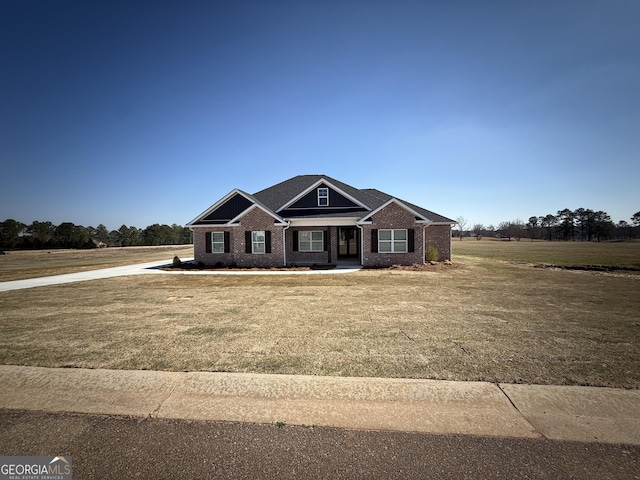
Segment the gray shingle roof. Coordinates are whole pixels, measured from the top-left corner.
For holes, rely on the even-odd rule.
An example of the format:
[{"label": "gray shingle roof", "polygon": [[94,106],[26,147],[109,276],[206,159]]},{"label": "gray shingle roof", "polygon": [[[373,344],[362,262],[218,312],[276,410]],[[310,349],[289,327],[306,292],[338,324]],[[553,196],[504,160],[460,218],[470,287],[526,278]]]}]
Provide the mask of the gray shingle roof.
[{"label": "gray shingle roof", "polygon": [[346,193],[361,201],[358,197],[359,190],[349,185],[345,184],[326,175],[300,175],[284,181],[253,194],[253,197],[257,199],[270,208],[275,211],[302,192],[310,187],[314,184],[323,179],[329,182]]},{"label": "gray shingle roof", "polygon": [[[319,181],[324,179],[371,209],[375,210],[391,199],[395,198],[431,221],[436,222],[455,223],[451,219],[415,205],[376,189],[358,189],[326,175],[299,175],[255,193],[252,197],[266,207],[275,212],[292,199]],[[329,214],[315,215],[316,217],[333,216],[354,216],[354,212],[340,214]]]}]

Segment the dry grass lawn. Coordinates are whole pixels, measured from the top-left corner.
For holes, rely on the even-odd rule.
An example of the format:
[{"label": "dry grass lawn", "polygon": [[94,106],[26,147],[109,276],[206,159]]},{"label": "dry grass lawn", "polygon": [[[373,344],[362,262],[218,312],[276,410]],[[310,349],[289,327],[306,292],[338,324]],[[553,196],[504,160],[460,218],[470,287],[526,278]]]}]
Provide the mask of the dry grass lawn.
[{"label": "dry grass lawn", "polygon": [[457,252],[455,265],[427,271],[369,270],[343,275],[226,276],[212,275],[150,275],[118,278],[0,293],[0,363],[60,367],[283,373],[296,374],[483,380],[493,382],[640,387],[640,275],[615,274],[544,269]]},{"label": "dry grass lawn", "polygon": [[620,267],[630,267],[640,270],[640,240],[617,242],[552,242],[526,239],[508,241],[503,239],[485,239],[478,241],[473,238],[464,238],[463,241],[454,238],[452,242],[454,255],[476,256],[488,259],[520,263],[549,264],[564,266],[596,265]]},{"label": "dry grass lawn", "polygon": [[6,255],[0,256],[0,281],[7,281],[71,273],[101,268],[105,268],[146,262],[167,260],[171,261],[176,254],[181,258],[188,258],[193,257],[193,245],[173,245],[169,246],[107,248],[87,250],[61,249],[26,251],[11,251]]}]

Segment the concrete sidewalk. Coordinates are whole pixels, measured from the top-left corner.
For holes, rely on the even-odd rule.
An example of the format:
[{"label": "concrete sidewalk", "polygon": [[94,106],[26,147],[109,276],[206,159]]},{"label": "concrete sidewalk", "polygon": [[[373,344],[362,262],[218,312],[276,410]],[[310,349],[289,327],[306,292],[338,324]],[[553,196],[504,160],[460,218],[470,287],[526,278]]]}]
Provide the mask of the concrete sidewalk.
[{"label": "concrete sidewalk", "polygon": [[640,391],[604,388],[493,384],[484,382],[458,382],[427,380],[301,376],[192,372],[121,371],[117,370],[53,369],[36,367],[0,366],[0,408],[161,418],[327,426],[356,429],[478,435],[640,445]]}]

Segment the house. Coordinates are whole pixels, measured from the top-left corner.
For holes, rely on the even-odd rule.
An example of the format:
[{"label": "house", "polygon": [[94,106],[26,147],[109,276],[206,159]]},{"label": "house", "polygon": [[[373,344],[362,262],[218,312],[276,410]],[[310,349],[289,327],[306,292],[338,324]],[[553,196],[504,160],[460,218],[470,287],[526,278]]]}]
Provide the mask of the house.
[{"label": "house", "polygon": [[194,261],[208,266],[269,267],[296,266],[318,264],[355,264],[367,267],[385,267],[393,265],[424,264],[426,248],[433,246],[437,248],[440,260],[451,259],[451,228],[455,221],[375,189],[358,189],[325,175],[300,175],[253,194],[235,188],[186,225],[194,232]]}]

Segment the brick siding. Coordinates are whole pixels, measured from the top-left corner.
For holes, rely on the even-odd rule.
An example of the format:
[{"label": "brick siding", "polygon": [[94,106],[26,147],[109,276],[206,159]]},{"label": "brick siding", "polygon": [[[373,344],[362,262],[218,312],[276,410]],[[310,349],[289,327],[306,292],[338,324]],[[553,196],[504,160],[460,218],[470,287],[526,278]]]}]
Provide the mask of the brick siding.
[{"label": "brick siding", "polygon": [[[371,217],[372,224],[363,225],[363,265],[371,267],[386,267],[394,265],[403,265],[420,264],[424,263],[424,257],[422,249],[423,239],[423,233],[422,224],[416,224],[414,215],[396,203],[392,203]],[[414,229],[414,242],[415,248],[414,252],[402,253],[375,253],[371,251],[372,229]]]},{"label": "brick siding", "polygon": [[[241,218],[239,226],[211,226],[194,228],[194,261],[211,267],[216,265],[246,267],[277,267],[283,265],[283,226],[274,226],[274,218],[259,208],[254,208]],[[406,265],[425,263],[425,247],[434,246],[438,249],[440,262],[451,258],[451,229],[449,225],[426,225],[422,223],[416,223],[414,215],[396,203],[392,203],[371,217],[372,223],[362,226],[362,250],[361,254],[363,266],[384,267],[401,264]],[[287,266],[295,265],[336,263],[338,250],[338,227],[292,227],[286,230],[286,256]],[[414,252],[402,253],[371,253],[371,233],[372,229],[414,229]],[[293,252],[293,231],[316,230],[328,231],[329,251],[317,252]],[[271,253],[259,254],[245,254],[245,231],[271,231]],[[206,253],[206,232],[225,232],[229,232],[230,253]]]},{"label": "brick siding", "polygon": [[[274,225],[275,218],[259,208],[254,208],[240,218],[240,226],[222,226],[200,227],[194,229],[194,261],[209,266],[214,266],[219,263],[225,266],[252,267],[275,267],[283,265],[283,247],[282,232],[284,227]],[[245,253],[245,235],[246,231],[271,231],[271,253],[257,254]],[[206,243],[207,232],[217,232],[230,231],[230,253],[206,253],[207,248]]]},{"label": "brick siding", "polygon": [[433,246],[437,248],[439,255],[439,261],[451,260],[451,227],[448,225],[428,225],[425,231],[425,253],[427,248]]}]

